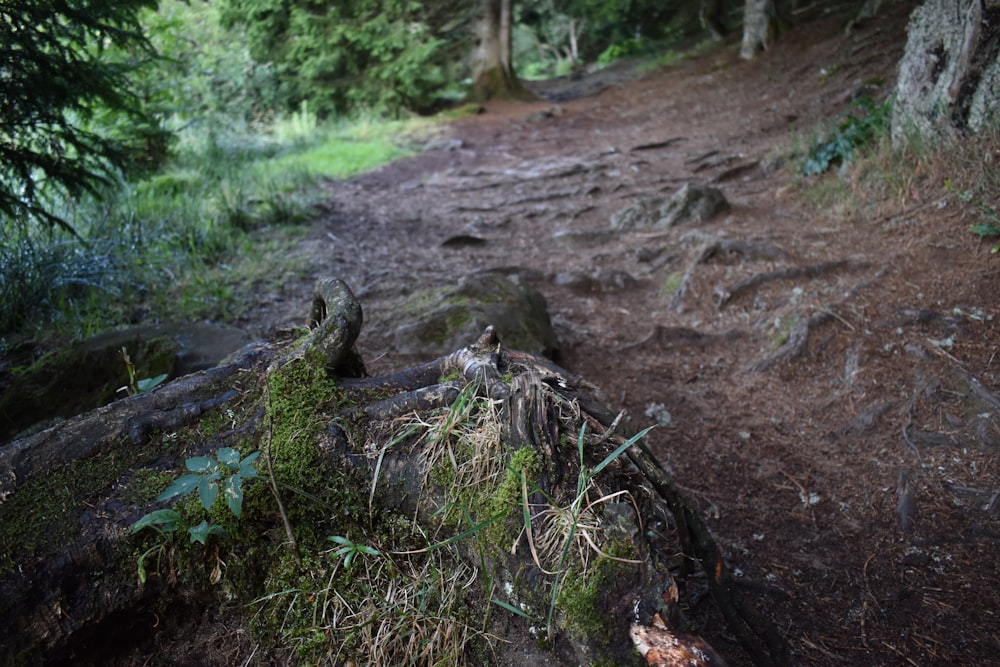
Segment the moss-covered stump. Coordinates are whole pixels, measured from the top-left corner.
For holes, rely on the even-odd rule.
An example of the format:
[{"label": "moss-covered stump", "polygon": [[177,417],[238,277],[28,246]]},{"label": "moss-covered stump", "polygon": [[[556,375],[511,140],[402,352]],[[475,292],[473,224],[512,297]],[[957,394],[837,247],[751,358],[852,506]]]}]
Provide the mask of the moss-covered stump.
[{"label": "moss-covered stump", "polygon": [[676,608],[653,614],[676,581],[687,582],[691,562],[703,564],[716,607],[755,663],[772,664],[782,661],[782,643],[739,599],[712,538],[671,481],[619,418],[596,400],[592,386],[539,356],[505,349],[492,327],[470,344],[427,364],[378,378],[342,376],[336,369],[359,370],[353,349],[362,310],[345,284],[328,280],[317,285],[315,329],[290,348],[250,347],[230,363],[104,408],[0,449],[0,660],[8,664],[71,660],[77,664],[128,664],[171,643],[188,646],[185,618],[220,618],[217,638],[248,637],[231,649],[249,664],[519,664],[645,664],[651,640],[698,650],[700,639],[677,630],[687,625]]}]

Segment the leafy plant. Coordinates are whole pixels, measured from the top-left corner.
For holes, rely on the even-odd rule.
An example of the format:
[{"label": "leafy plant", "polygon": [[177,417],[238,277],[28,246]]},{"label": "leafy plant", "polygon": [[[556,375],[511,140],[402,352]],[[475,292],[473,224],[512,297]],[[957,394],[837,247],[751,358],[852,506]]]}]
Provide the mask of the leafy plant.
[{"label": "leafy plant", "polygon": [[[979,236],[980,240],[993,236],[1000,236],[1000,215],[995,207],[990,206],[976,197],[971,190],[960,190],[949,178],[945,183],[945,189],[956,195],[963,204],[973,206],[979,214],[980,218],[979,222],[969,226],[969,231]],[[995,244],[991,250],[992,254],[1000,253],[1000,244]]]},{"label": "leafy plant", "polygon": [[858,149],[868,145],[885,134],[888,129],[891,112],[891,102],[886,102],[878,106],[867,96],[854,101],[854,106],[862,111],[860,115],[848,114],[828,137],[814,140],[809,150],[802,168],[803,173],[807,175],[818,175],[836,166],[850,162]]},{"label": "leafy plant", "polygon": [[129,395],[136,395],[150,391],[164,382],[169,375],[165,373],[149,378],[138,379],[136,368],[129,355],[127,349],[123,346],[120,351],[121,355],[129,376],[129,384],[118,389],[119,393],[124,390],[128,391]]},{"label": "leafy plant", "polygon": [[147,528],[156,532],[159,538],[155,544],[140,555],[137,560],[137,572],[140,583],[145,583],[148,575],[145,565],[148,558],[155,553],[159,557],[168,553],[175,539],[175,534],[182,521],[181,515],[173,509],[162,509],[147,514],[131,525],[131,533],[137,533]]},{"label": "leafy plant", "polygon": [[242,483],[244,479],[252,479],[258,477],[254,464],[261,452],[254,452],[241,459],[239,451],[228,447],[218,449],[215,460],[206,456],[190,457],[185,462],[186,468],[192,472],[176,479],[156,500],[164,501],[196,491],[205,510],[211,509],[221,491],[230,510],[237,518],[241,515],[243,496]]},{"label": "leafy plant", "polygon": [[[261,453],[256,452],[241,458],[238,450],[226,447],[217,451],[215,459],[202,456],[187,458],[185,467],[192,472],[178,478],[158,496],[157,501],[164,501],[193,492],[197,489],[200,501],[206,512],[212,507],[221,491],[231,512],[238,518],[241,513],[243,497],[242,480],[256,478],[257,474],[254,463]],[[148,529],[158,534],[158,541],[137,558],[137,569],[140,582],[144,583],[147,579],[146,560],[155,553],[158,557],[171,552],[178,531],[186,524],[181,513],[173,509],[159,509],[145,515],[132,524],[130,529],[133,534]],[[186,527],[191,542],[205,545],[211,535],[220,538],[228,537],[225,529],[204,519],[198,525]]]}]

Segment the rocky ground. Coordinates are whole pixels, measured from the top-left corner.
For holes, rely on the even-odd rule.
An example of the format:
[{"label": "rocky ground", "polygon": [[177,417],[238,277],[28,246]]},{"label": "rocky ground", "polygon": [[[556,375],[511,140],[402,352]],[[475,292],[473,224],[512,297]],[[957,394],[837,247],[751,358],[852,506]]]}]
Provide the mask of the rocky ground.
[{"label": "rocky ground", "polygon": [[[920,170],[897,167],[899,182],[862,190],[837,189],[843,177],[801,178],[794,153],[863,94],[884,100],[891,92],[904,41],[908,5],[845,35],[843,18],[816,16],[789,32],[753,63],[741,61],[735,44],[645,75],[623,66],[614,74],[537,85],[540,101],[528,104],[490,103],[479,115],[452,123],[427,151],[348,182],[329,183],[329,205],[295,255],[311,268],[303,281],[283,284],[279,297],[246,318],[264,333],[300,320],[313,276],[336,275],[349,283],[364,305],[366,325],[358,345],[373,374],[432,358],[399,350],[398,302],[418,288],[452,285],[470,272],[495,271],[535,286],[545,297],[559,340],[559,363],[603,388],[609,406],[626,409],[636,425],[659,422],[649,444],[701,511],[731,564],[790,643],[795,665],[969,665],[990,663],[1000,647],[997,613],[1000,410],[1000,362],[997,358],[997,259],[967,230],[974,213]],[[612,232],[611,216],[644,198],[669,196],[686,183],[721,189],[731,207],[705,222]],[[702,634],[736,665],[745,660],[697,587],[688,586],[685,601],[703,621]]]}]

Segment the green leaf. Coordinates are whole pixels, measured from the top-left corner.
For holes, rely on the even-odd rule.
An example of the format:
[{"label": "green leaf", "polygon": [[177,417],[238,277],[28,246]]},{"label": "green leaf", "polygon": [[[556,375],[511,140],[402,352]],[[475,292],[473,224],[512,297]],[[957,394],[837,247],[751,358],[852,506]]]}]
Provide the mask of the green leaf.
[{"label": "green leaf", "polygon": [[151,378],[140,379],[136,383],[136,387],[139,393],[144,393],[150,391],[167,380],[168,374],[162,374]]},{"label": "green leaf", "polygon": [[244,479],[252,479],[257,477],[257,472],[254,464],[257,458],[260,456],[261,452],[257,451],[252,453],[246,457],[240,462],[239,473]]},{"label": "green leaf", "polygon": [[188,458],[185,463],[188,470],[201,473],[210,473],[218,470],[218,465],[216,461],[208,457],[202,456]]},{"label": "green leaf", "polygon": [[218,472],[202,478],[198,486],[199,497],[205,510],[210,510],[215,501],[219,491]]},{"label": "green leaf", "polygon": [[145,528],[150,527],[165,532],[173,532],[181,520],[181,515],[173,509],[161,509],[146,514],[131,525],[131,532],[136,533]]},{"label": "green leaf", "polygon": [[236,473],[226,479],[223,486],[225,499],[229,508],[236,517],[240,517],[243,498],[243,494],[241,486],[242,479],[240,474]]},{"label": "green leaf", "polygon": [[166,501],[176,496],[188,494],[197,487],[202,478],[202,475],[192,474],[186,474],[177,479],[157,497],[157,501]]},{"label": "green leaf", "polygon": [[492,603],[531,622],[535,622],[536,620],[524,611],[504,601],[494,598],[490,600]]},{"label": "green leaf", "polygon": [[591,471],[591,475],[596,475],[627,449],[647,434],[655,426],[650,426],[640,432],[629,439],[621,445],[613,452],[609,455]]},{"label": "green leaf", "polygon": [[220,462],[231,469],[235,470],[239,468],[240,464],[240,455],[239,451],[229,447],[226,447],[219,449],[216,455],[219,461]]},{"label": "green leaf", "polygon": [[206,544],[208,537],[214,535],[221,538],[227,537],[228,535],[225,529],[221,526],[215,524],[211,524],[206,520],[204,520],[196,526],[189,528],[190,540],[193,543],[197,542],[202,544]]},{"label": "green leaf", "polygon": [[969,231],[978,235],[981,239],[988,236],[1000,235],[1000,226],[986,222],[982,222],[970,226]]}]

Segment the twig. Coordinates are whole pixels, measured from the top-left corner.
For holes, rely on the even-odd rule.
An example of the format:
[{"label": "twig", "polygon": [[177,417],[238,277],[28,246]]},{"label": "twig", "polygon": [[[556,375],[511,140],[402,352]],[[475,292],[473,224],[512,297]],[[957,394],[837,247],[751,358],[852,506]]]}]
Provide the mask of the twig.
[{"label": "twig", "polygon": [[267,423],[267,431],[264,450],[264,454],[269,476],[269,485],[277,503],[279,511],[292,552],[298,566],[302,566],[301,557],[295,536],[276,482],[271,453],[271,448],[273,436],[273,414],[271,410],[271,398],[269,388],[265,381],[265,398],[268,410]]}]

